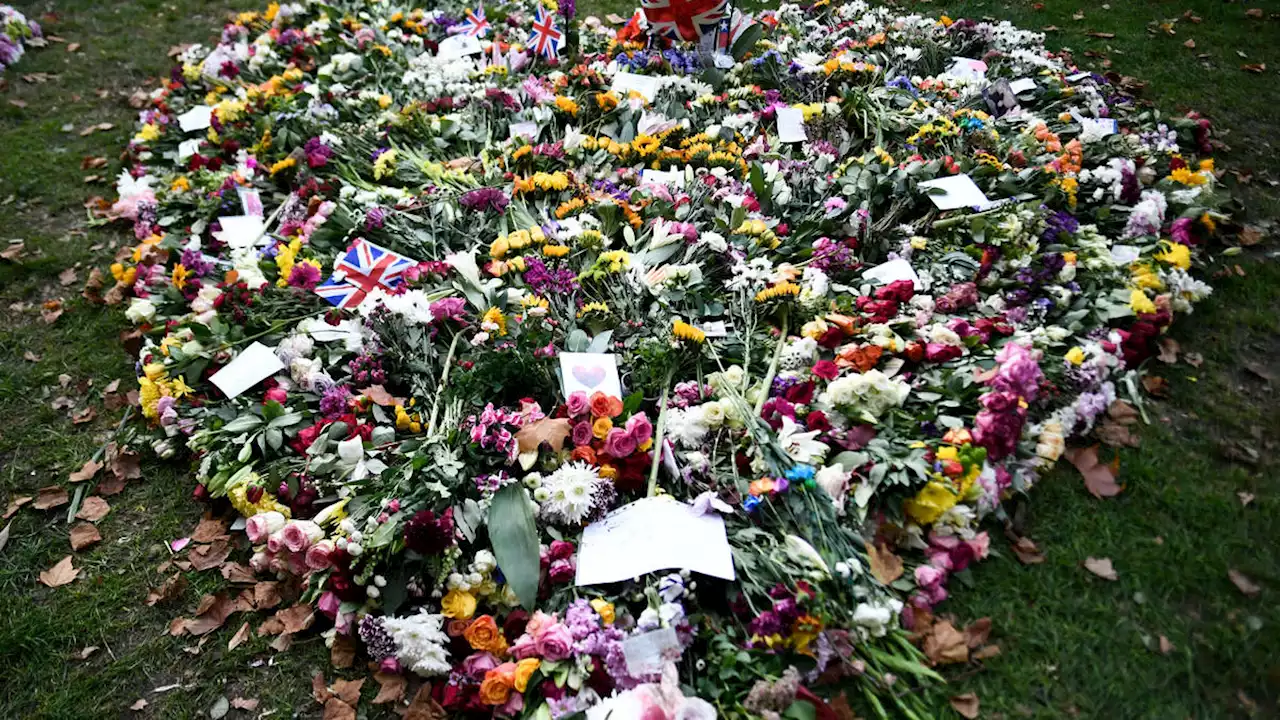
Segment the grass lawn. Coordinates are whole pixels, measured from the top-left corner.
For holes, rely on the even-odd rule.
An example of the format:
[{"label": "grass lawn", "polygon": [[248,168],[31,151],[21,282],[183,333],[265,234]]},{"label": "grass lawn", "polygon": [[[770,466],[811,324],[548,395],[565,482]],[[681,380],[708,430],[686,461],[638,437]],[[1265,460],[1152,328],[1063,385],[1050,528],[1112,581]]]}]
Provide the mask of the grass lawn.
[{"label": "grass lawn", "polygon": [[[1150,399],[1140,447],[1121,453],[1123,494],[1096,501],[1072,470],[1051,474],[1018,512],[1023,530],[1044,550],[1045,563],[1024,567],[1002,540],[994,546],[998,556],[970,571],[941,609],[965,621],[990,616],[1000,656],[953,671],[951,693],[977,692],[985,717],[1199,718],[1280,716],[1280,463],[1274,459],[1280,428],[1280,275],[1274,238],[1220,264],[1214,297],[1172,330],[1184,354],[1201,355],[1202,364],[1158,364],[1151,372],[1168,380],[1167,397]],[[170,46],[213,39],[227,12],[257,6],[246,0],[104,3],[72,0],[16,4],[62,40],[30,54],[4,76],[0,109],[0,245],[23,241],[18,262],[0,260],[0,503],[65,480],[106,440],[122,415],[107,387],[121,377],[120,393],[132,387],[132,368],[116,337],[127,327],[120,313],[83,302],[77,294],[91,267],[103,267],[127,238],[109,229],[89,228],[82,204],[91,195],[108,195],[136,115],[126,98],[168,71]],[[123,493],[108,498],[113,510],[99,525],[104,541],[74,556],[82,576],[73,584],[50,590],[36,576],[70,552],[65,509],[42,512],[25,507],[14,514],[8,544],[0,552],[0,718],[206,717],[219,698],[256,698],[277,717],[320,715],[308,687],[315,671],[334,677],[323,642],[315,633],[278,654],[256,637],[229,651],[240,616],[203,642],[168,637],[167,624],[225,581],[215,573],[188,573],[189,588],[173,603],[146,607],[147,590],[161,583],[168,541],[189,534],[201,512],[182,466],[150,462]],[[921,13],[1001,18],[1026,28],[1050,28],[1048,44],[1070,49],[1082,64],[1146,81],[1145,96],[1170,111],[1196,109],[1213,118],[1228,149],[1219,158],[1255,224],[1280,216],[1280,164],[1272,131],[1280,102],[1280,22],[1265,2],[1116,0],[1110,5],[1047,0],[898,3]],[[1109,583],[1081,567],[1087,557],[1111,558],[1119,578]],[[630,3],[581,1],[579,13],[627,12]],[[1234,587],[1227,570],[1237,569],[1262,587],[1252,598]],[[1267,65],[1261,74],[1241,69],[1245,64]]]}]

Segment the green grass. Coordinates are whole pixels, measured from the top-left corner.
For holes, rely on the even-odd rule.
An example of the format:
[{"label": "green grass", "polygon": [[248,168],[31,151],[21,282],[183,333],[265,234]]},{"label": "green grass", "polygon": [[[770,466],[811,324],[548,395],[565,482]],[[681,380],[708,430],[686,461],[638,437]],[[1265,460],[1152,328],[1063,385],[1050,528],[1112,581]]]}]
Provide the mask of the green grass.
[{"label": "green grass", "polygon": [[[996,557],[974,568],[940,609],[964,621],[991,616],[1001,656],[953,671],[954,693],[977,692],[986,717],[1201,718],[1280,715],[1280,615],[1273,598],[1280,584],[1280,477],[1274,457],[1280,426],[1275,384],[1280,378],[1280,272],[1262,251],[1238,260],[1246,274],[1215,279],[1216,295],[1172,332],[1185,351],[1204,355],[1203,366],[1157,366],[1152,372],[1170,379],[1170,397],[1150,400],[1141,448],[1122,453],[1123,495],[1098,501],[1065,469],[1046,478],[1026,503],[1024,531],[1046,552],[1043,565],[1021,566],[1002,540],[995,543]],[[132,368],[116,337],[126,327],[118,312],[89,305],[76,296],[89,268],[104,265],[128,237],[88,225],[82,203],[91,194],[109,195],[109,184],[84,184],[85,175],[113,176],[135,116],[124,99],[168,71],[170,45],[212,39],[226,12],[255,6],[251,0],[106,3],[72,0],[57,5],[20,2],[18,8],[45,23],[46,31],[82,45],[76,54],[57,42],[26,57],[8,73],[0,107],[0,241],[23,239],[28,252],[19,265],[0,261],[0,501],[64,480],[101,444],[120,416],[103,408],[101,389],[114,378],[130,378]],[[309,678],[321,669],[332,678],[322,640],[314,634],[278,655],[257,638],[228,653],[227,642],[245,618],[234,617],[193,655],[194,640],[169,638],[166,624],[223,583],[215,574],[190,573],[191,587],[171,606],[146,607],[143,598],[162,578],[155,568],[169,556],[165,542],[189,533],[201,511],[183,467],[153,463],[120,495],[109,498],[114,510],[100,525],[104,542],[75,556],[82,578],[64,588],[46,589],[35,578],[70,551],[64,513],[22,510],[15,516],[8,545],[0,554],[0,717],[203,717],[219,696],[257,697],[279,717],[319,714],[309,697]],[[917,12],[1007,19],[1024,28],[1057,27],[1047,42],[1071,49],[1080,62],[1147,81],[1145,97],[1170,110],[1198,109],[1212,117],[1231,150],[1220,155],[1220,167],[1255,173],[1250,184],[1236,187],[1255,221],[1280,214],[1280,196],[1270,186],[1280,168],[1270,129],[1276,116],[1280,21],[1248,19],[1244,4],[1212,0],[1117,0],[1106,6],[1047,0],[1039,11],[1031,1],[898,3]],[[63,394],[98,409],[95,422],[77,425],[50,403]],[[1112,558],[1120,579],[1107,583],[1081,568],[1086,556]],[[1226,576],[1235,567],[1264,587],[1256,599],[1241,595]],[[38,317],[42,301],[65,298],[67,311],[51,326]],[[629,2],[582,2],[582,13],[628,12]],[[1175,35],[1147,30],[1189,10],[1203,22],[1178,21]],[[86,155],[111,159],[107,169],[81,171]],[[63,287],[57,275],[77,266],[78,283]],[[80,129],[105,121],[115,128],[82,137]],[[1256,76],[1240,69],[1245,63],[1266,63],[1268,72]],[[1165,656],[1154,650],[1161,634],[1176,646]],[[68,659],[88,645],[101,648],[84,661]],[[57,75],[44,83],[24,82],[29,73]],[[141,714],[126,709],[143,696],[150,704]],[[151,689],[176,683],[183,687],[156,695]],[[1243,507],[1237,492],[1256,496]]]}]

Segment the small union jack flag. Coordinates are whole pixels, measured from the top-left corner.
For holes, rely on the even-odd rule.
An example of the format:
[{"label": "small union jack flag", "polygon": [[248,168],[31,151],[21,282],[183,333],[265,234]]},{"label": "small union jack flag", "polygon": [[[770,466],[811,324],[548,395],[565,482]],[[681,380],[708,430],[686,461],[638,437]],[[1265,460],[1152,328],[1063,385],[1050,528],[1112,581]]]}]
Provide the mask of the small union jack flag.
[{"label": "small union jack flag", "polygon": [[327,281],[316,287],[315,292],[332,304],[341,308],[354,308],[360,305],[375,288],[391,289],[401,284],[403,272],[417,264],[414,260],[397,254],[361,238],[359,238],[334,261],[334,274]]},{"label": "small union jack flag", "polygon": [[737,9],[733,9],[731,18],[727,16],[721,20],[717,29],[717,48],[722,51],[729,52],[745,30],[755,23],[752,15],[743,13]]},{"label": "small union jack flag", "polygon": [[534,52],[549,60],[558,57],[560,45],[564,37],[563,33],[556,27],[554,14],[539,6],[536,12],[534,22],[527,43]]},{"label": "small union jack flag", "polygon": [[482,38],[486,36],[491,27],[485,16],[483,6],[480,6],[477,11],[467,10],[464,18],[460,25],[463,29],[466,35]]},{"label": "small union jack flag", "polygon": [[727,16],[728,0],[641,0],[641,7],[653,33],[683,40],[696,41],[704,34],[714,31],[722,19]]}]

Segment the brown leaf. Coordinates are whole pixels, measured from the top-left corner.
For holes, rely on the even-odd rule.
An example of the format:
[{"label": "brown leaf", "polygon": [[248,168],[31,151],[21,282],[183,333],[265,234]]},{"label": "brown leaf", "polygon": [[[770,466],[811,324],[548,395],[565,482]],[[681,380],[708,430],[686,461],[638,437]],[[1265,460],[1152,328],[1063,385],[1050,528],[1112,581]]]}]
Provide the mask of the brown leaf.
[{"label": "brown leaf", "polygon": [[398,703],[403,699],[407,685],[407,678],[401,674],[391,674],[379,671],[375,673],[373,677],[380,687],[376,697],[372,700],[372,704]]},{"label": "brown leaf", "polygon": [[[106,455],[110,472],[121,480],[139,479],[141,475],[140,466],[140,455],[126,449],[122,450],[113,442],[108,445]],[[134,399],[131,403],[136,404]]]},{"label": "brown leaf", "polygon": [[975,621],[967,626],[964,631],[966,638],[966,644],[971,649],[979,647],[987,643],[991,630],[991,620],[988,616]]},{"label": "brown leaf", "polygon": [[20,496],[10,500],[10,502],[2,517],[2,518],[7,520],[12,516],[24,505],[32,501],[34,497],[30,496]]},{"label": "brown leaf", "polygon": [[65,585],[75,580],[81,571],[72,566],[72,556],[68,555],[51,568],[39,574],[39,581],[48,587],[53,588]]},{"label": "brown leaf", "polygon": [[343,702],[348,704],[354,706],[358,703],[361,690],[366,678],[359,678],[361,679],[349,681],[344,679],[336,679],[332,686],[332,691],[337,698]]},{"label": "brown leaf", "polygon": [[323,705],[329,699],[333,697],[333,695],[328,688],[323,672],[318,671],[313,675],[312,682],[312,695],[316,702]]},{"label": "brown leaf", "polygon": [[200,522],[190,536],[193,542],[202,543],[210,543],[221,537],[225,536],[227,532],[227,525],[225,521],[215,518],[205,517]]},{"label": "brown leaf", "polygon": [[251,568],[235,562],[227,562],[221,566],[220,571],[223,577],[230,582],[236,584],[247,584],[256,582],[256,578]]},{"label": "brown leaf", "polygon": [[77,282],[77,273],[75,268],[65,268],[59,275],[59,283],[64,286],[68,286]]},{"label": "brown leaf", "polygon": [[980,704],[978,696],[972,692],[950,697],[949,700],[952,707],[957,713],[968,720],[973,720],[979,717],[979,710]]},{"label": "brown leaf", "polygon": [[31,362],[36,363],[40,362],[41,356],[29,350],[24,352],[23,356],[24,360]]},{"label": "brown leaf", "polygon": [[272,581],[263,581],[257,583],[254,587],[254,600],[255,604],[258,609],[268,609],[277,606],[282,600],[278,582]]},{"label": "brown leaf", "polygon": [[522,427],[516,434],[519,452],[523,453],[537,450],[544,442],[548,444],[552,450],[558,452],[562,450],[565,439],[571,434],[571,421],[567,418],[543,418]]},{"label": "brown leaf", "polygon": [[110,506],[105,500],[98,496],[94,495],[83,499],[80,510],[75,516],[76,518],[94,523],[98,522],[110,512]]},{"label": "brown leaf", "polygon": [[983,660],[998,656],[1001,652],[998,645],[988,645],[975,651],[970,655],[973,660]]},{"label": "brown leaf", "polygon": [[1228,576],[1232,583],[1236,586],[1239,591],[1247,596],[1252,597],[1256,596],[1261,593],[1262,588],[1245,575],[1239,571],[1234,569],[1228,569]]},{"label": "brown leaf", "polygon": [[95,525],[86,522],[82,522],[73,526],[70,531],[70,541],[72,549],[77,552],[103,539]]},{"label": "brown leaf", "polygon": [[1021,537],[1013,544],[1012,548],[1019,561],[1025,565],[1039,564],[1045,562],[1045,557],[1034,541],[1026,537]]},{"label": "brown leaf", "polygon": [[324,704],[324,709],[323,720],[356,720],[356,714],[352,706],[336,698],[331,698]]},{"label": "brown leaf", "polygon": [[72,657],[81,661],[85,660],[92,656],[96,651],[100,649],[98,646],[87,646],[77,653],[75,653]]},{"label": "brown leaf", "polygon": [[363,391],[363,395],[376,404],[386,407],[393,407],[397,405],[403,406],[407,400],[392,395],[380,384],[375,384],[370,386]]},{"label": "brown leaf", "polygon": [[347,669],[353,667],[357,647],[356,643],[351,636],[343,634],[339,634],[334,637],[332,646],[330,649],[330,660],[333,667],[339,669]]},{"label": "brown leaf", "polygon": [[234,601],[225,593],[220,593],[212,596],[207,595],[202,599],[195,619],[187,620],[184,624],[183,629],[192,635],[199,636],[207,634],[223,626],[235,608]]},{"label": "brown leaf", "polygon": [[25,244],[21,241],[10,244],[7,248],[0,252],[0,258],[16,263],[25,251]]},{"label": "brown leaf", "polygon": [[1262,19],[1264,15],[1263,9],[1259,8],[1253,8],[1246,10],[1246,16],[1253,19]]},{"label": "brown leaf", "polygon": [[1142,383],[1144,388],[1150,394],[1155,397],[1163,398],[1168,396],[1169,392],[1169,383],[1164,377],[1147,375],[1142,378]]},{"label": "brown leaf", "polygon": [[234,650],[237,647],[245,642],[249,638],[250,632],[250,624],[246,621],[231,639],[228,645],[228,651]]},{"label": "brown leaf", "polygon": [[405,711],[402,720],[443,720],[448,717],[444,710],[431,696],[431,683],[424,683],[419,688],[410,704]]},{"label": "brown leaf", "polygon": [[60,486],[47,486],[39,490],[35,500],[32,504],[32,507],[39,510],[45,510],[63,505],[69,503],[69,497],[66,489]]},{"label": "brown leaf", "polygon": [[956,629],[950,621],[942,620],[931,626],[924,636],[923,651],[932,664],[960,663],[968,661],[968,647],[965,634]]},{"label": "brown leaf", "polygon": [[102,467],[102,464],[91,459],[84,464],[81,469],[70,474],[69,479],[72,482],[79,482],[86,481],[93,478]]},{"label": "brown leaf", "polygon": [[314,621],[314,609],[308,605],[300,604],[292,607],[278,611],[275,615],[283,624],[284,632],[291,634],[297,633],[309,628]]},{"label": "brown leaf", "polygon": [[901,577],[904,571],[903,561],[884,545],[876,547],[866,542],[865,547],[868,557],[871,572],[876,579],[884,585],[888,585]]},{"label": "brown leaf", "polygon": [[1180,345],[1174,338],[1166,337],[1160,340],[1158,359],[1162,362],[1173,364],[1177,362],[1178,357],[1180,350]]},{"label": "brown leaf", "polygon": [[122,492],[125,486],[125,481],[116,477],[110,477],[104,479],[98,483],[95,489],[98,494],[105,496],[113,496]]},{"label": "brown leaf", "polygon": [[166,580],[157,588],[150,591],[144,604],[152,607],[158,603],[171,601],[178,598],[186,589],[188,582],[181,573],[176,573]]},{"label": "brown leaf", "polygon": [[1116,37],[1115,33],[1103,32],[1089,32],[1085,34],[1088,36],[1101,39],[1112,39]]},{"label": "brown leaf", "polygon": [[268,635],[278,635],[284,632],[284,626],[282,621],[276,617],[271,617],[262,623],[257,630],[257,635],[260,637]]},{"label": "brown leaf", "polygon": [[20,109],[24,109],[28,107],[28,103],[20,99],[10,99],[9,104]]},{"label": "brown leaf", "polygon": [[1255,64],[1243,64],[1241,67],[1242,70],[1255,74],[1260,74],[1266,71],[1267,67],[1265,63],[1257,63]]},{"label": "brown leaf", "polygon": [[198,546],[191,550],[188,556],[195,570],[202,571],[221,566],[227,559],[232,550],[227,539],[219,539],[210,544]]},{"label": "brown leaf", "polygon": [[1077,469],[1084,478],[1087,490],[1097,498],[1112,497],[1120,493],[1123,488],[1116,481],[1116,475],[1118,471],[1118,456],[1111,464],[1105,465],[1100,462],[1097,456],[1097,446],[1086,448],[1069,448],[1064,455]]},{"label": "brown leaf", "polygon": [[1097,576],[1109,581],[1114,581],[1118,580],[1118,575],[1113,567],[1112,562],[1109,558],[1102,558],[1088,557],[1084,563],[1085,568]]},{"label": "brown leaf", "polygon": [[1262,229],[1256,226],[1244,226],[1238,234],[1238,241],[1241,246],[1249,247],[1259,244],[1265,238]]},{"label": "brown leaf", "polygon": [[260,702],[257,698],[252,698],[248,699],[240,697],[236,697],[231,700],[231,706],[236,709],[244,710],[250,712],[257,709]]},{"label": "brown leaf", "polygon": [[96,416],[96,410],[91,406],[87,406],[72,415],[72,422],[77,425],[92,422]]}]

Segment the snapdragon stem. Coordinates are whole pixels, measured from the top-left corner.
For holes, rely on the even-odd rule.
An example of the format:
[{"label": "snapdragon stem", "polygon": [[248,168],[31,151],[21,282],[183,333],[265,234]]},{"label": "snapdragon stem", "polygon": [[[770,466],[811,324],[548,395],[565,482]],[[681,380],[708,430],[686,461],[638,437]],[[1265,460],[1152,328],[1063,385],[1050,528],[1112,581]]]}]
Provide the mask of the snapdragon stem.
[{"label": "snapdragon stem", "polygon": [[455,333],[450,346],[449,352],[446,358],[435,397],[433,398],[432,407],[426,431],[426,437],[431,437],[437,420],[440,400],[446,387],[456,349],[462,334],[460,331]]},{"label": "snapdragon stem", "polygon": [[754,416],[759,418],[769,394],[769,390],[776,374],[781,355],[785,346],[787,336],[789,316],[784,309],[781,320],[779,331],[779,337],[774,354],[767,371],[759,397],[754,408]]},{"label": "snapdragon stem", "polygon": [[667,371],[659,401],[659,412],[654,435],[654,454],[651,464],[646,496],[651,497],[656,494],[658,472],[664,450],[663,446],[667,414],[667,404],[670,385],[674,376],[675,368],[674,366]]}]

